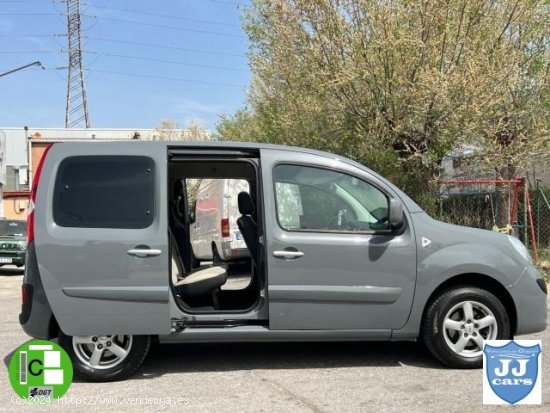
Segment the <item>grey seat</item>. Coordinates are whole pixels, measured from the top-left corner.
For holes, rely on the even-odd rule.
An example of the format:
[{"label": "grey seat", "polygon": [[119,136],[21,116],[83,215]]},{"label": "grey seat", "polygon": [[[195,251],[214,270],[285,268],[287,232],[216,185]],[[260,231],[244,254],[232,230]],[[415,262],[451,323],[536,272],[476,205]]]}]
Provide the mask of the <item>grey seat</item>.
[{"label": "grey seat", "polygon": [[254,264],[258,265],[259,242],[256,223],[252,216],[255,212],[255,207],[253,199],[249,193],[243,191],[238,194],[238,202],[239,212],[243,215],[237,219],[237,224],[242,235],[246,245],[249,250],[253,263]]},{"label": "grey seat", "polygon": [[216,290],[222,286],[227,280],[227,272],[222,266],[212,266],[207,268],[198,270],[190,273],[176,283],[174,285],[179,295],[188,297],[202,295]]},{"label": "grey seat", "polygon": [[204,268],[200,268],[187,273],[183,266],[177,244],[171,233],[172,257],[172,273],[176,275],[173,285],[177,294],[181,297],[192,297],[210,293],[213,294],[227,281],[227,272],[224,266],[214,265]]}]

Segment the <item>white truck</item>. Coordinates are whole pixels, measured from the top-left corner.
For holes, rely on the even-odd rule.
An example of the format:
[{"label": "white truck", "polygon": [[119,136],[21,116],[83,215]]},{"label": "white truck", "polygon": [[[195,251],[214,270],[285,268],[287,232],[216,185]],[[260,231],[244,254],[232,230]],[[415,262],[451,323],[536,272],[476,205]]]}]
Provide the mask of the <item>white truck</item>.
[{"label": "white truck", "polygon": [[220,257],[224,261],[233,261],[251,257],[236,222],[241,215],[238,208],[237,197],[240,192],[244,191],[249,192],[249,182],[243,179],[203,179],[200,183],[196,194],[195,215],[195,220],[191,227],[190,235],[193,254],[198,261],[212,261],[212,241],[216,243]]}]

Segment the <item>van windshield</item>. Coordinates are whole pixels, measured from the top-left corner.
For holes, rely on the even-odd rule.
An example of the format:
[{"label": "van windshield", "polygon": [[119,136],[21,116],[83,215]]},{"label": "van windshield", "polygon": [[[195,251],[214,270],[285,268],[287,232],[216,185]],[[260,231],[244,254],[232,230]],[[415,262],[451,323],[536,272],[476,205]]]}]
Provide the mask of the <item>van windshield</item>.
[{"label": "van windshield", "polygon": [[24,237],[26,234],[27,229],[27,225],[26,221],[10,220],[0,220],[0,236]]}]

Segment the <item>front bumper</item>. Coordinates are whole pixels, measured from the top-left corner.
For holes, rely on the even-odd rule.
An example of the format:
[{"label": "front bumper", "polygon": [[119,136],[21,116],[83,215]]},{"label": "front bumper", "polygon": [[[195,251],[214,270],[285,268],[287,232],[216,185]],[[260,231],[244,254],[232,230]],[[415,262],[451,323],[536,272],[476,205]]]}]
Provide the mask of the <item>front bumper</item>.
[{"label": "front bumper", "polygon": [[512,286],[507,288],[512,297],[516,306],[517,318],[517,323],[516,334],[520,335],[543,331],[547,325],[547,303],[548,297],[537,280],[542,278],[537,269],[529,263],[520,277]]},{"label": "front bumper", "polygon": [[2,251],[0,254],[0,265],[16,265],[21,266],[25,264],[26,255],[26,251]]}]

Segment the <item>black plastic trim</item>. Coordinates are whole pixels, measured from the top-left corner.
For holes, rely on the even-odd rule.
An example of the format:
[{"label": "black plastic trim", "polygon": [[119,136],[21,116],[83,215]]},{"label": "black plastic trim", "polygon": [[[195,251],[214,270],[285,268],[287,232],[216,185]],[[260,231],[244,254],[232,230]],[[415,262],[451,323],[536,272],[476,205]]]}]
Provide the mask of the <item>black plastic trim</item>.
[{"label": "black plastic trim", "polygon": [[546,295],[548,294],[547,289],[547,285],[544,279],[540,278],[539,277],[536,281],[538,285],[544,293]]},{"label": "black plastic trim", "polygon": [[33,297],[33,285],[24,283],[23,282],[22,289],[26,290],[26,301],[22,304],[21,308],[21,312],[19,316],[19,320],[20,324],[25,324],[29,319],[31,314]]}]

